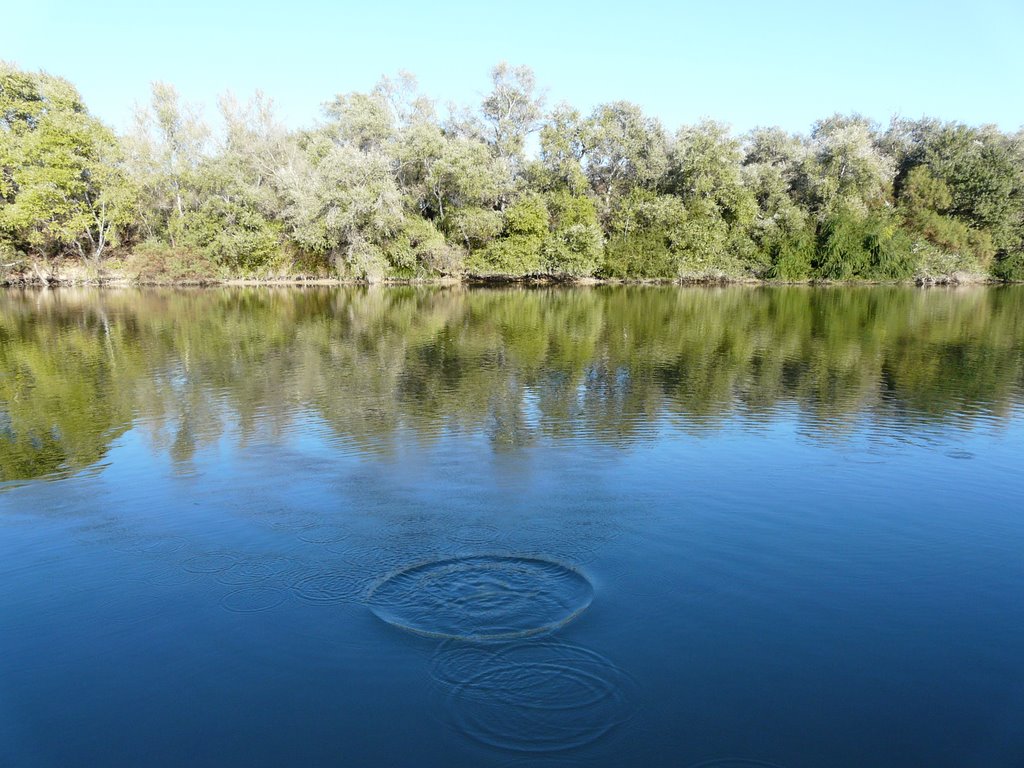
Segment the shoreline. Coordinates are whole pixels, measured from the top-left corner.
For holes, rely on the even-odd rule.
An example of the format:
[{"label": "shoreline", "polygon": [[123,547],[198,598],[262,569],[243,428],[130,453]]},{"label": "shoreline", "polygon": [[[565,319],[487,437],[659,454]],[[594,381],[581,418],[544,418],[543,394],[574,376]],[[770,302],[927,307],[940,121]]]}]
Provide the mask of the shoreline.
[{"label": "shoreline", "polygon": [[235,277],[225,278],[188,278],[164,280],[141,279],[114,275],[99,277],[79,274],[51,275],[45,280],[34,274],[0,277],[0,288],[104,287],[109,288],[153,287],[353,287],[357,286],[372,287],[514,287],[659,286],[798,286],[817,287],[840,286],[852,287],[861,286],[953,287],[1014,285],[1020,282],[1003,280],[987,275],[961,273],[933,278],[920,277],[904,280],[856,280],[838,281],[814,279],[798,281],[773,280],[750,277],[716,276],[694,276],[670,278],[640,278],[632,279],[587,277],[577,278],[546,275],[467,275],[456,277],[410,278],[391,278],[374,281],[340,278],[285,276],[266,278]]}]

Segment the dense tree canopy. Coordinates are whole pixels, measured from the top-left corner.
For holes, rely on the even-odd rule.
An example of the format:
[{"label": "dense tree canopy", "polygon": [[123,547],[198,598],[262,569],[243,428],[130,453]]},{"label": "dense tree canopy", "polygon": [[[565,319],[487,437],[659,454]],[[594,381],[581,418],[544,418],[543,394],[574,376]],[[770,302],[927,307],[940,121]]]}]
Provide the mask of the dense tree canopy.
[{"label": "dense tree canopy", "polygon": [[247,105],[225,96],[216,130],[168,84],[156,83],[133,128],[120,137],[89,113],[74,86],[61,78],[0,63],[0,274],[40,274],[39,265],[75,261],[101,272],[145,279],[300,276],[377,280],[476,275],[682,279],[870,280],[947,279],[964,276],[1024,279],[1024,134],[929,119],[893,121],[886,129],[859,115],[833,115],[814,124],[806,136],[764,127],[738,137],[725,125],[707,120],[671,132],[635,104],[616,100],[584,113],[565,103],[548,108],[532,69],[501,63],[491,71],[491,89],[474,108],[451,106],[443,118],[407,72],[382,80],[368,93],[340,93],[324,103],[322,121],[305,130],[287,131],[275,118],[270,101],[259,94]]}]

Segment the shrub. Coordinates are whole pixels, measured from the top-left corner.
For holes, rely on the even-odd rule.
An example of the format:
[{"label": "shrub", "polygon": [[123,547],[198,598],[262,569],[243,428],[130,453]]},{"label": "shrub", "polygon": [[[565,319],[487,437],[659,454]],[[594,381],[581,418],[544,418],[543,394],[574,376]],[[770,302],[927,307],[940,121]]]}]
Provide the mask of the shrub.
[{"label": "shrub", "polygon": [[123,261],[123,270],[127,276],[145,283],[196,282],[205,282],[223,279],[227,276],[223,268],[209,254],[187,247],[173,247],[158,240],[148,240],[139,244]]}]

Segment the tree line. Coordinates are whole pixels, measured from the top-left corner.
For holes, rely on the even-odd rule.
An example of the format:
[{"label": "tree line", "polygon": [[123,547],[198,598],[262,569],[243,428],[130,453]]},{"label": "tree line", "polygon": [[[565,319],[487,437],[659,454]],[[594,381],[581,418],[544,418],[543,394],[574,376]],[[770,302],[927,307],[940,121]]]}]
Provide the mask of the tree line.
[{"label": "tree line", "polygon": [[530,68],[501,64],[491,70],[491,90],[475,108],[449,106],[443,113],[408,73],[382,78],[370,92],[340,94],[323,105],[322,119],[312,128],[287,130],[262,94],[243,104],[229,95],[221,98],[217,132],[168,84],[156,83],[130,129],[119,134],[89,113],[78,91],[66,79],[0,62],[0,262],[9,274],[47,278],[59,264],[147,281],[244,277],[331,277],[370,281],[473,276],[652,279],[889,280],[1024,279],[1024,129],[1010,135],[993,126],[895,118],[885,128],[860,115],[834,115],[815,123],[807,135],[760,127],[738,137],[724,124],[706,119],[672,133],[633,102],[600,104],[587,114],[565,103],[549,108]]}]

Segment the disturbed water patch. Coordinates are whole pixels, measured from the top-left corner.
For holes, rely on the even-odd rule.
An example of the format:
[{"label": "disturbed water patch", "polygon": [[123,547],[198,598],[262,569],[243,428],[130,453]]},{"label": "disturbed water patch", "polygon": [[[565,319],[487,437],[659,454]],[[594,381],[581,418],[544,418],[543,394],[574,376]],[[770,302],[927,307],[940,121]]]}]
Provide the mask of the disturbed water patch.
[{"label": "disturbed water patch", "polygon": [[287,597],[287,593],[283,590],[275,587],[265,586],[247,587],[232,591],[224,596],[221,601],[221,605],[226,609],[235,612],[245,613],[260,612],[272,609],[282,604]]},{"label": "disturbed water patch", "polygon": [[182,567],[186,570],[194,573],[211,574],[220,573],[227,570],[239,561],[239,555],[229,551],[209,551],[192,555],[183,562]]},{"label": "disturbed water patch", "polygon": [[141,552],[148,555],[164,555],[176,553],[187,545],[187,541],[184,537],[176,536],[154,536],[140,547]]},{"label": "disturbed water patch", "polygon": [[368,605],[379,618],[398,627],[429,637],[478,641],[508,640],[550,631],[566,624],[588,607],[593,597],[592,585],[579,571],[557,562],[539,558],[496,555],[478,555],[424,562],[397,571],[375,585],[367,596]]},{"label": "disturbed water patch", "polygon": [[197,573],[181,569],[174,565],[161,562],[143,562],[135,564],[126,577],[128,579],[142,582],[155,587],[181,587],[193,582],[200,577]]},{"label": "disturbed water patch", "polygon": [[946,453],[947,456],[954,459],[963,460],[972,460],[976,457],[974,453],[966,450],[953,450]]},{"label": "disturbed water patch", "polygon": [[535,640],[506,646],[493,651],[451,656],[441,662],[445,683],[449,685],[448,707],[459,730],[480,743],[504,750],[533,753],[559,752],[581,747],[598,740],[631,717],[628,677],[610,661],[595,651],[565,643]]},{"label": "disturbed water patch", "polygon": [[253,556],[240,558],[225,569],[217,573],[216,577],[221,583],[231,586],[248,586],[274,578],[280,578],[300,565],[293,559],[285,556],[269,555]]},{"label": "disturbed water patch", "polygon": [[327,569],[320,570],[303,570],[297,571],[290,585],[296,596],[305,601],[317,604],[326,604],[344,602],[357,602],[364,596],[369,586],[368,579],[358,578],[353,574]]},{"label": "disturbed water patch", "polygon": [[325,544],[343,541],[350,536],[350,532],[344,527],[339,525],[326,523],[315,523],[299,529],[296,534],[299,539],[305,542],[315,544]]}]

